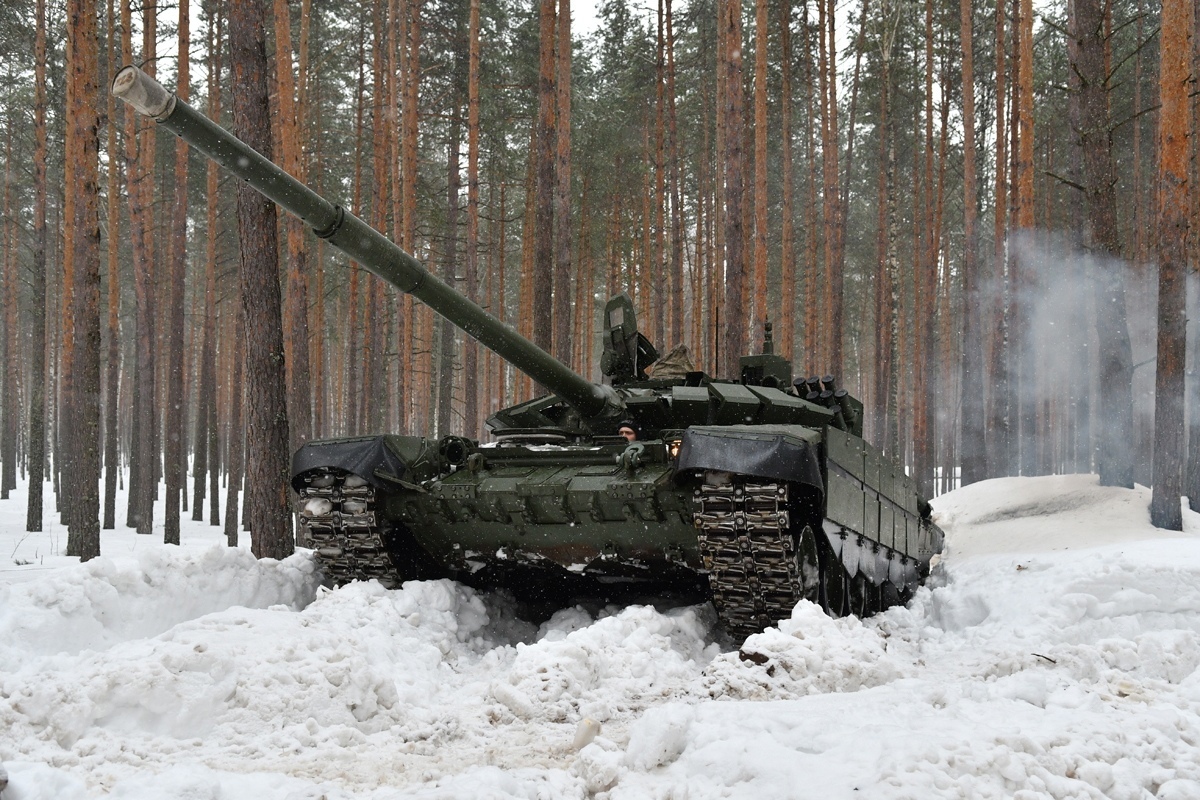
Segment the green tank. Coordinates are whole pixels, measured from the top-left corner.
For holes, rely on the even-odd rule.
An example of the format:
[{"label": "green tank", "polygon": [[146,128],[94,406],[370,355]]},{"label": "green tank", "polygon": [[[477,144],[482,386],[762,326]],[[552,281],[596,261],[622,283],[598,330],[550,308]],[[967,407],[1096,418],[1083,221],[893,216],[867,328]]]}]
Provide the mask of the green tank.
[{"label": "green tank", "polygon": [[638,328],[631,298],[618,294],[605,306],[601,368],[608,382],[594,385],[426,271],[416,260],[349,212],[325,200],[132,66],[114,79],[113,92],[305,222],[322,238],[392,285],[420,300],[544,386],[551,394],[497,411],[486,421],[493,441],[483,443],[459,436],[376,435],[309,442],[294,454],[292,485],[299,495],[300,541],[312,547],[330,585],[371,578],[395,587],[407,580],[448,577],[478,588],[505,588],[520,600],[556,608],[580,600],[621,601],[663,598],[686,602],[712,601],[726,631],[741,638],[787,616],[801,598],[821,604],[832,615],[865,615],[907,600],[929,572],[931,558],[941,550],[944,537],[902,465],[862,439],[862,405],[828,376],[794,379],[790,363],[773,351],[769,324],[760,353],[741,357],[739,375],[715,378],[693,368],[682,348],[662,358]]}]

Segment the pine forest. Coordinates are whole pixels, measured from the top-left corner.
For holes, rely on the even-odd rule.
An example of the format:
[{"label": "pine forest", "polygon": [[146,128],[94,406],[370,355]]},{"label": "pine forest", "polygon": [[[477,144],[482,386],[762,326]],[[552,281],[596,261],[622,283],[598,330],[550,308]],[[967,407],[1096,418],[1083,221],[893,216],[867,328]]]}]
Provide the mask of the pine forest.
[{"label": "pine forest", "polygon": [[[98,556],[102,530],[124,525],[177,542],[181,514],[219,526],[231,542],[248,526],[256,555],[281,557],[293,549],[287,481],[289,454],[309,439],[387,432],[487,439],[487,416],[546,391],[410,296],[394,290],[119,100],[108,89],[119,67],[133,63],[307,184],[384,233],[436,275],[591,381],[599,382],[603,303],[621,291],[632,296],[642,330],[662,353],[685,344],[696,367],[715,377],[736,376],[741,355],[762,352],[766,324],[798,375],[829,375],[863,401],[866,438],[903,461],[926,497],[994,476],[1096,473],[1104,486],[1152,485],[1154,524],[1180,529],[1182,495],[1200,510],[1200,329],[1185,323],[1200,307],[1200,18],[1193,0],[686,0],[607,0],[586,9],[562,0],[201,0],[182,5],[116,0],[15,0],[0,4],[0,164],[0,486],[4,503],[20,480],[29,483],[27,530],[42,530],[43,491],[54,493],[72,556]],[[166,517],[153,519],[162,492]]]}]

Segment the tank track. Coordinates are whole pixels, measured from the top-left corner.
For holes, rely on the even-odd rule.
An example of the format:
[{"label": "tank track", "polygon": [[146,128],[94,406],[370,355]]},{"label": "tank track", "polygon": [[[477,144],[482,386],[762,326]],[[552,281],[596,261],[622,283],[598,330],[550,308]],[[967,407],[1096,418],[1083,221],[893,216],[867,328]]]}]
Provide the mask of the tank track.
[{"label": "tank track", "polygon": [[694,492],[694,522],[698,530],[699,549],[708,577],[713,601],[723,626],[734,637],[744,637],[759,632],[779,619],[790,616],[793,607],[801,598],[816,599],[819,595],[819,572],[816,566],[815,542],[811,529],[807,527],[798,536],[793,533],[788,484],[751,482],[728,473],[713,483],[711,476]]},{"label": "tank track", "polygon": [[300,526],[302,535],[307,537],[327,585],[338,586],[358,580],[378,579],[383,585],[391,587],[397,584],[397,571],[388,553],[376,511],[375,487],[360,477],[339,470],[326,469],[307,473],[304,477],[305,484],[300,491]]},{"label": "tank track", "polygon": [[[711,477],[694,492],[693,520],[697,530],[698,547],[715,607],[724,629],[734,638],[745,638],[787,617],[801,598],[823,603],[834,616],[844,612],[866,615],[885,605],[860,573],[852,578],[837,569],[841,562],[822,552],[820,566],[838,574],[822,574],[818,565],[818,542],[809,526],[794,531],[788,484],[763,482],[727,473],[714,482]],[[379,523],[374,485],[350,473],[330,468],[305,473],[300,491],[299,525],[302,539],[311,547],[325,584],[334,588],[354,581],[377,580],[386,587],[397,587],[404,578],[389,554],[386,530]]]}]

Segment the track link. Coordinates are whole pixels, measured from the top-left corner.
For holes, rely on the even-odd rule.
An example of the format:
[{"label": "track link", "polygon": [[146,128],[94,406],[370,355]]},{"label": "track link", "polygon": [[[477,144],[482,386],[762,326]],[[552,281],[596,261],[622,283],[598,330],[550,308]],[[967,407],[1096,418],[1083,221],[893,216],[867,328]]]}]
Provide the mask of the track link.
[{"label": "track link", "polygon": [[321,469],[303,475],[304,485],[300,492],[300,508],[299,517],[301,529],[311,543],[326,584],[336,587],[357,580],[376,579],[388,587],[398,584],[396,569],[388,553],[376,508],[375,488],[363,478],[341,470]]},{"label": "track link", "polygon": [[787,617],[800,598],[816,599],[819,591],[819,576],[813,532],[807,526],[798,533],[793,531],[787,484],[753,482],[731,474],[711,473],[694,494],[694,522],[698,530],[698,544],[714,602],[723,626],[732,635],[742,637],[759,632],[782,617]]}]

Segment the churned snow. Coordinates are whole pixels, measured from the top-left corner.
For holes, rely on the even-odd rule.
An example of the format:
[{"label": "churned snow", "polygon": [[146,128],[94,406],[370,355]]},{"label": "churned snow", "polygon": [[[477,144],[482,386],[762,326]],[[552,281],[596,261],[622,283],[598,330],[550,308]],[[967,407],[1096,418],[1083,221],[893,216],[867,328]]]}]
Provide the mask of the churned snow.
[{"label": "churned snow", "polygon": [[992,480],[943,496],[933,503],[948,546],[931,579],[910,605],[867,619],[830,619],[809,603],[739,648],[718,632],[711,607],[564,609],[539,626],[523,621],[505,598],[444,581],[410,583],[397,592],[361,583],[330,592],[319,587],[310,554],[257,562],[244,548],[226,548],[219,528],[185,521],[182,548],[123,529],[102,533],[103,557],[84,565],[62,555],[67,534],[47,508],[47,533],[25,534],[23,489],[0,504],[0,773],[9,775],[2,800],[390,800],[394,798],[566,798],[696,800],[707,798],[1155,798],[1200,799],[1200,516],[1187,512],[1184,534],[1153,529],[1148,520],[1149,491],[1100,488],[1094,475]]}]

